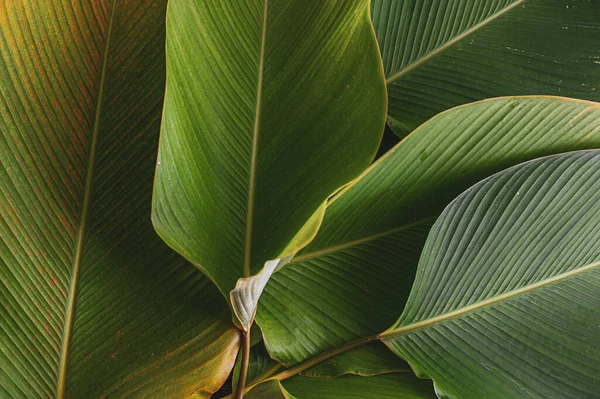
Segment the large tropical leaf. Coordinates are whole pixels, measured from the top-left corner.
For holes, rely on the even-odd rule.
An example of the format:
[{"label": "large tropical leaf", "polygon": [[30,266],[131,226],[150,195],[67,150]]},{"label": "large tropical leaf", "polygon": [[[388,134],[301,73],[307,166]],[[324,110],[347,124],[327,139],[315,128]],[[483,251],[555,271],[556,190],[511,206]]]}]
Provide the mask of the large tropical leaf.
[{"label": "large tropical leaf", "polygon": [[[368,2],[361,0],[324,1],[318,0],[255,0],[243,2],[231,0],[208,0],[200,2],[174,0],[169,3],[167,26],[167,86],[153,208],[154,226],[165,241],[210,276],[227,298],[239,278],[256,275],[267,261],[293,253],[312,239],[320,223],[326,197],[356,176],[372,161],[382,134],[385,119],[386,97],[382,65],[370,19]],[[312,216],[307,228],[298,233]]]},{"label": "large tropical leaf", "polygon": [[372,0],[373,22],[376,30],[384,62],[389,94],[389,123],[397,134],[403,136],[437,113],[461,104],[486,98],[511,95],[549,94],[600,101],[600,2],[585,0],[566,1],[558,0],[447,0],[442,2],[431,0]]},{"label": "large tropical leaf", "polygon": [[432,378],[443,398],[597,398],[600,384],[600,337],[598,326],[600,319],[600,151],[583,151],[538,159],[497,174],[465,192],[447,207],[432,229],[420,262],[416,280],[405,311],[393,328],[382,335],[385,343],[398,354],[408,360],[419,376]]},{"label": "large tropical leaf", "polygon": [[291,365],[358,338],[379,333],[393,323],[402,311],[413,282],[419,256],[431,224],[449,202],[463,191],[483,178],[510,166],[539,156],[586,148],[600,148],[600,105],[583,101],[546,97],[519,97],[488,100],[454,109],[437,116],[419,128],[375,164],[364,174],[330,203],[321,230],[311,244],[270,280],[258,311],[257,320],[263,331],[266,345],[271,355],[284,364]]},{"label": "large tropical leaf", "polygon": [[189,264],[162,243],[150,225],[150,200],[164,84],[164,1],[1,1],[0,11],[0,303],[0,398],[95,397],[187,397],[195,391],[198,397],[207,397],[220,386],[231,369],[237,348],[237,334],[231,327],[229,311],[219,292]]}]

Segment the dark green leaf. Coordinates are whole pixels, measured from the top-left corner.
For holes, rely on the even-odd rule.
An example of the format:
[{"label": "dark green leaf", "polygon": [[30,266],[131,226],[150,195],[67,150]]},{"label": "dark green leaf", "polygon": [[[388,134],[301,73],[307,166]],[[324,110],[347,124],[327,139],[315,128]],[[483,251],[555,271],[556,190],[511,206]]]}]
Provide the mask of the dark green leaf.
[{"label": "dark green leaf", "polygon": [[[266,373],[273,373],[282,367],[270,357],[262,342],[255,345],[251,348],[246,385],[248,386],[260,376]],[[237,384],[241,363],[241,357],[238,357],[233,372],[233,380],[234,384]]]},{"label": "dark green leaf", "polygon": [[395,372],[412,372],[408,364],[394,354],[379,341],[376,341],[369,344],[349,351],[322,362],[302,372],[301,375],[309,377],[338,377],[345,374],[351,374],[363,376],[372,376]]},{"label": "dark green leaf", "polygon": [[418,379],[412,373],[394,374],[372,377],[344,376],[336,378],[319,378],[297,377],[282,381],[273,380],[267,381],[253,388],[245,395],[246,399],[361,399],[367,398],[372,399],[432,399],[436,398],[431,382]]},{"label": "dark green leaf", "polygon": [[436,398],[431,382],[426,380],[420,380],[411,373],[393,374],[371,377],[344,376],[332,379],[322,378],[295,377],[281,382],[286,391],[298,399],[319,399],[323,398],[332,399],[432,399]]},{"label": "dark green leaf", "polygon": [[218,291],[197,270],[163,244],[153,230],[149,219],[153,175],[164,86],[164,35],[165,1],[132,0],[120,1],[4,1],[0,6],[0,298],[0,397],[9,398],[189,397],[193,392],[204,399],[219,388],[232,368],[239,339],[230,322],[229,310]]},{"label": "dark green leaf", "polygon": [[389,124],[398,135],[404,136],[437,113],[459,105],[486,98],[511,95],[550,94],[599,101],[600,94],[600,2],[585,0],[566,1],[558,0],[447,0],[442,2],[433,0],[372,0],[372,16],[384,62],[389,94]]}]

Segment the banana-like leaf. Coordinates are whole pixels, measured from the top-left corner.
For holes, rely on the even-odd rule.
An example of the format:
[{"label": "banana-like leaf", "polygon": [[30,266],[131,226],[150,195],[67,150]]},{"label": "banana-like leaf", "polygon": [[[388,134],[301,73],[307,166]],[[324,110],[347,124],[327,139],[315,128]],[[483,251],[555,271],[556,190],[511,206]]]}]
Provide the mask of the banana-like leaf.
[{"label": "banana-like leaf", "polygon": [[432,378],[442,398],[597,398],[600,384],[600,337],[598,326],[600,319],[600,150],[564,154],[538,159],[503,171],[469,189],[447,207],[432,229],[423,252],[414,286],[404,313],[392,329],[383,334],[383,340],[393,351],[409,361],[418,376]]},{"label": "banana-like leaf", "polygon": [[436,396],[430,381],[418,379],[411,373],[395,373],[386,375],[371,377],[345,376],[334,378],[320,378],[296,377],[283,381],[271,380],[256,386],[244,397],[247,399],[362,399],[366,398],[373,399],[435,399]]},{"label": "banana-like leaf", "polygon": [[600,105],[584,101],[547,97],[518,97],[487,100],[457,108],[441,114],[424,124],[388,153],[330,203],[321,229],[312,243],[299,253],[291,263],[275,274],[266,288],[257,315],[269,353],[280,362],[291,365],[344,344],[349,341],[381,332],[394,322],[403,309],[413,283],[419,256],[431,225],[447,204],[463,191],[483,178],[508,167],[540,156],[581,149],[600,148]]},{"label": "banana-like leaf", "polygon": [[389,94],[389,124],[398,135],[404,136],[429,118],[440,112],[455,106],[486,98],[511,95],[549,94],[600,101],[600,2],[585,0],[566,1],[556,0],[372,0],[373,21],[383,57]]},{"label": "banana-like leaf", "polygon": [[229,308],[217,289],[191,265],[166,246],[154,232],[150,220],[151,195],[164,87],[164,23],[166,2],[144,0],[108,1],[70,0],[36,1],[0,1],[0,303],[0,398],[188,397],[193,393],[204,399],[220,387],[231,369],[238,346],[238,335],[231,326]]},{"label": "banana-like leaf", "polygon": [[318,0],[208,0],[204,1],[174,0],[169,3],[167,22],[167,87],[153,205],[153,225],[165,241],[210,276],[227,298],[239,278],[252,276],[262,269],[265,262],[296,252],[313,238],[321,220],[324,202],[331,193],[358,175],[373,159],[383,131],[386,109],[386,95],[382,64],[370,19],[368,2],[361,0],[322,1]]}]

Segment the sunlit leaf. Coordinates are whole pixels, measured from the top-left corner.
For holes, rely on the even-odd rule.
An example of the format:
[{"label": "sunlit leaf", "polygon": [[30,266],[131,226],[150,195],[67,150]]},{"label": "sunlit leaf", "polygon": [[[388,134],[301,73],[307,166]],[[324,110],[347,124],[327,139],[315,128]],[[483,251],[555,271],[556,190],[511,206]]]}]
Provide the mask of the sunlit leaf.
[{"label": "sunlit leaf", "polygon": [[359,174],[373,159],[383,131],[386,108],[386,97],[382,66],[369,16],[369,3],[362,0],[323,1],[319,0],[255,0],[243,2],[231,0],[208,0],[200,2],[174,0],[169,3],[167,41],[167,86],[153,208],[153,224],[164,240],[205,272],[228,298],[238,279],[257,274],[267,261],[294,253],[312,239],[321,221],[323,204],[329,195]]}]

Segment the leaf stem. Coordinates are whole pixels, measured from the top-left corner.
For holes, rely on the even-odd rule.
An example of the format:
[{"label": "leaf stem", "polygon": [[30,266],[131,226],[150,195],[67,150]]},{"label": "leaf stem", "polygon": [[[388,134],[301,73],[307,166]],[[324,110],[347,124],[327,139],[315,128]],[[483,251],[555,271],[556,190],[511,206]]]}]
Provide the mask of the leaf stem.
[{"label": "leaf stem", "polygon": [[333,349],[310,358],[287,370],[283,371],[270,378],[272,379],[283,380],[293,376],[313,366],[340,354],[364,345],[370,343],[379,339],[378,335],[376,335],[355,340]]},{"label": "leaf stem", "polygon": [[362,338],[349,342],[343,345],[322,353],[306,360],[291,368],[283,371],[277,374],[273,374],[280,368],[273,368],[271,372],[267,372],[265,373],[250,384],[246,390],[248,391],[257,385],[268,380],[278,380],[280,381],[292,377],[313,366],[340,354],[364,345],[379,340],[379,335]]},{"label": "leaf stem", "polygon": [[245,388],[248,370],[249,365],[250,349],[250,331],[240,331],[242,343],[241,352],[242,357],[239,377],[236,390],[235,399],[243,399]]}]

